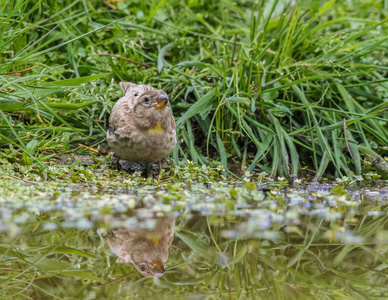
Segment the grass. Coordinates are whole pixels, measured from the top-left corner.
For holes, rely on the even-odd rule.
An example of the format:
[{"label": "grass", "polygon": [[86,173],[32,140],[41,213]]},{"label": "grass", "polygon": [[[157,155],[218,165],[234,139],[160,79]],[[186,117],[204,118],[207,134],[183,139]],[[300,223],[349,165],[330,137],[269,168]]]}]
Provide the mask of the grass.
[{"label": "grass", "polygon": [[359,175],[363,172],[362,157],[358,144],[383,156],[388,153],[386,60],[387,38],[386,1],[313,1],[295,4],[285,1],[174,1],[127,2],[77,1],[2,1],[0,6],[0,33],[3,37],[0,47],[0,135],[3,148],[13,146],[24,164],[36,164],[41,171],[45,169],[44,161],[59,153],[82,150],[76,144],[99,145],[104,142],[109,114],[115,102],[121,96],[118,81],[129,81],[148,84],[164,89],[170,96],[178,128],[179,145],[173,153],[174,160],[189,159],[198,164],[221,164],[226,168],[232,164],[240,163],[242,172],[260,169],[274,176],[297,177],[305,168],[317,173],[316,179],[330,173],[338,177]]}]

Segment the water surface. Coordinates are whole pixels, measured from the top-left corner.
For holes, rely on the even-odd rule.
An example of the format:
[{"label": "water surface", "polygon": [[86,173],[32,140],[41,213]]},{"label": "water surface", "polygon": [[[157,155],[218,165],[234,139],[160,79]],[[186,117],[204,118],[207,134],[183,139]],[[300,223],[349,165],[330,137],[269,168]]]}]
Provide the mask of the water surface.
[{"label": "water surface", "polygon": [[0,297],[12,299],[284,299],[383,299],[388,297],[388,230],[387,189],[365,189],[352,191],[321,186],[319,192],[306,188],[298,192],[297,188],[265,191],[242,185],[231,186],[221,182],[209,185],[177,186],[145,187],[139,190],[105,191],[88,189],[84,191],[59,188],[60,192],[39,192],[39,186],[26,186],[23,194],[9,194],[0,196],[1,211],[0,226],[1,232]]}]

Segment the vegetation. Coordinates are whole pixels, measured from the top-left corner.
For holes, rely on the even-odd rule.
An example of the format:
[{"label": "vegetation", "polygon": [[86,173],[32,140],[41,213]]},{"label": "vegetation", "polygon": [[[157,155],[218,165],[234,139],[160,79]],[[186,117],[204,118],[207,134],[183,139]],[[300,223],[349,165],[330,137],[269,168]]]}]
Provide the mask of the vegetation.
[{"label": "vegetation", "polygon": [[[135,298],[272,299],[387,299],[387,190],[388,156],[387,1],[357,0],[258,1],[242,0],[207,1],[203,0],[89,0],[0,0],[0,213],[0,299],[131,299]],[[170,98],[178,130],[178,146],[156,182],[139,171],[129,173],[113,170],[105,139],[109,115],[115,102],[121,97],[120,80],[148,84],[166,91]],[[166,274],[160,278],[142,278],[130,264],[117,264],[105,241],[107,230],[117,227],[133,228],[165,215],[176,217],[175,237],[170,250]],[[305,185],[313,179],[325,183]]]},{"label": "vegetation", "polygon": [[[0,230],[0,298],[5,299],[184,299],[195,297],[207,299],[372,299],[385,299],[388,295],[387,249],[388,231],[387,200],[388,190],[377,191],[346,192],[342,186],[311,193],[303,186],[285,190],[283,184],[273,185],[270,193],[265,193],[246,183],[215,181],[205,184],[195,176],[196,171],[191,167],[178,173],[192,173],[195,180],[191,186],[182,182],[158,187],[147,185],[140,189],[135,180],[130,183],[137,188],[129,191],[113,187],[87,188],[87,192],[56,183],[50,185],[42,181],[32,185],[20,187],[17,180],[11,178],[0,182],[0,203],[2,208]],[[131,229],[152,224],[151,216],[163,216],[167,214],[176,216],[174,241],[169,250],[166,273],[158,279],[141,277],[131,264],[118,264],[106,241],[106,232],[113,227],[123,226]]]},{"label": "vegetation", "polygon": [[2,150],[13,154],[12,162],[35,165],[40,173],[47,169],[44,162],[61,153],[88,151],[77,144],[93,146],[103,145],[110,111],[121,93],[117,83],[122,80],[149,84],[165,90],[170,96],[178,126],[179,146],[174,150],[173,160],[188,159],[199,165],[203,163],[227,166],[241,162],[241,171],[263,170],[273,176],[296,177],[304,169],[316,172],[318,179],[326,172],[341,177],[362,174],[363,162],[358,144],[383,156],[388,153],[387,70],[387,9],[385,1],[304,1],[295,5],[285,1],[148,1],[47,1],[1,0],[0,5],[0,32],[2,39],[0,46],[0,133]]}]

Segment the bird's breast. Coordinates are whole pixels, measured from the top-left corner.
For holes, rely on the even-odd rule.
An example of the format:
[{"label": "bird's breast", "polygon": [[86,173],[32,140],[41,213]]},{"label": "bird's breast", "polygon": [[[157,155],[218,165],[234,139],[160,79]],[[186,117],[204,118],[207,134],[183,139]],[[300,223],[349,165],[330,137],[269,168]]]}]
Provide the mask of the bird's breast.
[{"label": "bird's breast", "polygon": [[156,127],[155,125],[155,127],[148,130],[148,133],[163,133],[164,131],[160,123],[158,123]]}]

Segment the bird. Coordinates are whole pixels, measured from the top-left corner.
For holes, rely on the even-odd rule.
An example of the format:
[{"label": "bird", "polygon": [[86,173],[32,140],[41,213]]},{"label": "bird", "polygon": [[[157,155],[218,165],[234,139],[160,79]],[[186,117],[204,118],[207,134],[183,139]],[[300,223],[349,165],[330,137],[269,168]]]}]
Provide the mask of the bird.
[{"label": "bird", "polygon": [[152,229],[146,228],[141,228],[129,229],[121,227],[113,228],[107,232],[107,242],[112,252],[118,256],[116,263],[132,263],[137,271],[144,277],[161,277],[165,272],[165,265],[168,258],[168,252],[174,237],[174,229],[175,219],[172,217],[162,217],[154,219],[154,225]]},{"label": "bird", "polygon": [[176,126],[167,94],[162,90],[158,90],[148,85],[139,85],[129,82],[120,82],[119,84],[125,95],[117,101],[112,110],[109,120],[109,128],[107,132],[107,141],[109,146],[118,157],[117,165],[120,169],[119,159],[123,159],[133,162],[145,162],[150,163],[158,161],[159,171],[157,175],[158,177],[161,171],[161,159],[169,155],[173,150],[176,144]]}]

